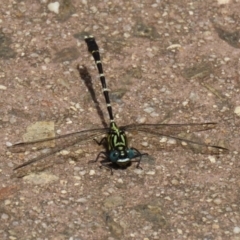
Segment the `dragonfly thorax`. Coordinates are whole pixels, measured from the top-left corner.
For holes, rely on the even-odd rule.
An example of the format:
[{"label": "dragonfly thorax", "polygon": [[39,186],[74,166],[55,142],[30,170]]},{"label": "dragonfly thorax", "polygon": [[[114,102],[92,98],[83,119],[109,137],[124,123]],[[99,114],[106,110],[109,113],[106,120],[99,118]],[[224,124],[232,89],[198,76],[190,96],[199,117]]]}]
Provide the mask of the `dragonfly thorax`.
[{"label": "dragonfly thorax", "polygon": [[116,122],[112,122],[110,126],[110,130],[108,134],[108,143],[109,157],[111,162],[116,163],[121,166],[125,166],[129,164],[130,163],[132,158],[134,158],[136,154],[135,153],[133,149],[129,148],[128,149],[127,138],[125,133],[123,130],[119,129],[115,123]]},{"label": "dragonfly thorax", "polygon": [[111,153],[112,150],[117,150],[121,151],[128,148],[127,145],[127,138],[125,132],[123,130],[119,129],[115,123],[116,122],[112,122],[110,125],[110,130],[108,134],[107,141],[108,139],[108,149]]}]

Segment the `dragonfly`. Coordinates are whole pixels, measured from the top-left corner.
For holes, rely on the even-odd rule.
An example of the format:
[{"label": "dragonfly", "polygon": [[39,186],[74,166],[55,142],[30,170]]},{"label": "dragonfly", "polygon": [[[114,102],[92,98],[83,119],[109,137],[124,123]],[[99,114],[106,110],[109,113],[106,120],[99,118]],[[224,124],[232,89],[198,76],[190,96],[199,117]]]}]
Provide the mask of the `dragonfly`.
[{"label": "dragonfly", "polygon": [[[90,35],[84,37],[86,43],[89,51],[94,59],[95,63],[97,67],[100,80],[110,122],[109,127],[89,129],[75,132],[50,138],[46,138],[34,141],[22,142],[17,143],[9,147],[10,151],[15,152],[30,150],[35,149],[38,144],[54,141],[57,142],[55,146],[41,154],[15,167],[14,170],[20,169],[43,159],[70,147],[74,145],[86,143],[90,139],[95,139],[98,145],[105,145],[105,151],[100,151],[95,159],[89,162],[96,162],[100,159],[101,166],[104,166],[111,169],[112,173],[112,164],[122,168],[128,167],[133,162],[137,162],[136,167],[141,168],[140,164],[143,157],[149,153],[142,153],[137,148],[129,147],[127,134],[136,133],[134,132],[140,133],[144,136],[149,135],[156,138],[163,139],[172,139],[177,143],[183,147],[189,146],[190,147],[200,149],[199,152],[203,154],[218,155],[226,153],[230,150],[220,146],[204,144],[198,141],[194,141],[179,137],[178,134],[185,133],[189,133],[209,130],[216,127],[217,123],[213,122],[177,124],[132,124],[118,127],[115,121],[110,99],[102,64],[98,46],[94,37]],[[106,135],[99,141],[96,140],[97,137],[104,134]]]}]

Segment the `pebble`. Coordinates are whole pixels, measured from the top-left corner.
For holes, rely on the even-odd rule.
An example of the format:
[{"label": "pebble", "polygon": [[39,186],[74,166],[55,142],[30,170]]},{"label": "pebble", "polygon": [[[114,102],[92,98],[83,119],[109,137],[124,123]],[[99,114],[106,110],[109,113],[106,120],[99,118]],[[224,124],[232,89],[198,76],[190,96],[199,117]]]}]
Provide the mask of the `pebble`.
[{"label": "pebble", "polygon": [[4,204],[6,205],[10,205],[11,203],[11,201],[9,200],[5,200]]},{"label": "pebble", "polygon": [[8,88],[6,86],[2,85],[0,85],[0,90],[6,90]]},{"label": "pebble", "polygon": [[80,198],[75,201],[79,203],[83,203],[87,202],[87,199],[86,198]]},{"label": "pebble", "polygon": [[150,113],[154,111],[154,108],[150,107],[145,108],[144,110],[146,113]]},{"label": "pebble", "polygon": [[12,143],[7,141],[6,144],[7,147],[11,147],[13,144]]},{"label": "pebble", "polygon": [[225,57],[224,60],[226,62],[230,61],[230,58],[229,57]]},{"label": "pebble", "polygon": [[228,4],[230,0],[218,0],[218,4]]},{"label": "pebble", "polygon": [[4,213],[1,215],[1,219],[5,220],[9,218],[10,217],[6,214]]},{"label": "pebble", "polygon": [[86,173],[86,171],[84,170],[80,172],[79,171],[79,175],[84,176]]},{"label": "pebble", "polygon": [[89,175],[95,175],[95,170],[90,170]]},{"label": "pebble", "polygon": [[94,13],[95,13],[99,10],[94,6],[90,7],[90,8],[93,14]]},{"label": "pebble", "polygon": [[135,170],[134,168],[134,173],[138,175],[142,174],[143,172],[143,170],[138,168],[136,168]]},{"label": "pebble", "polygon": [[147,174],[145,175],[155,175],[155,171],[149,171],[145,173]]},{"label": "pebble", "polygon": [[152,117],[158,117],[160,115],[158,113],[154,112],[153,112],[149,115]]},{"label": "pebble", "polygon": [[179,181],[175,179],[174,179],[170,182],[174,185],[179,185]]},{"label": "pebble", "polygon": [[213,202],[218,205],[222,203],[221,199],[217,198],[216,199],[215,198]]},{"label": "pebble", "polygon": [[167,137],[163,137],[160,139],[160,143],[164,143],[168,141],[168,138]]},{"label": "pebble", "polygon": [[234,227],[233,231],[235,234],[239,234],[240,232],[240,227],[236,226],[237,227]]},{"label": "pebble", "polygon": [[[177,143],[175,139],[168,139],[167,142],[168,144],[172,144],[173,145]],[[181,143],[183,146],[188,145],[184,142],[181,142]]]},{"label": "pebble", "polygon": [[141,145],[145,147],[146,147],[148,146],[148,142],[144,141],[146,142],[142,142]]},{"label": "pebble", "polygon": [[168,49],[181,48],[181,45],[179,44],[173,44],[169,46],[166,48]]},{"label": "pebble", "polygon": [[234,111],[234,113],[238,115],[239,117],[240,115],[240,106],[237,106]]},{"label": "pebble", "polygon": [[212,225],[213,230],[214,229],[219,229],[219,225],[215,223]]},{"label": "pebble", "polygon": [[123,179],[121,178],[117,180],[117,182],[122,184],[123,183]]},{"label": "pebble", "polygon": [[61,155],[65,156],[69,154],[70,152],[67,150],[63,150],[59,153],[61,153]]},{"label": "pebble", "polygon": [[181,229],[177,229],[178,234],[183,234],[183,231]]},{"label": "pebble", "polygon": [[216,163],[216,158],[213,156],[208,156],[208,160],[209,159],[211,163]]},{"label": "pebble", "polygon": [[54,3],[49,3],[48,6],[48,10],[57,14],[59,13],[59,6],[60,6],[59,2],[52,2]]},{"label": "pebble", "polygon": [[182,146],[187,146],[187,143],[183,141],[181,142]]},{"label": "pebble", "polygon": [[140,117],[135,121],[139,124],[144,123],[146,122],[146,118],[144,117]]}]

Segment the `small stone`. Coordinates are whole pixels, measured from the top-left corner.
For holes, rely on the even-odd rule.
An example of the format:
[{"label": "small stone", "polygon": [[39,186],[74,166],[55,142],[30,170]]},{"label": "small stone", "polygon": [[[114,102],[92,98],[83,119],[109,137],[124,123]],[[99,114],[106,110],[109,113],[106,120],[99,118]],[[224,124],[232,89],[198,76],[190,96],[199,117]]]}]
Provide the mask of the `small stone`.
[{"label": "small stone", "polygon": [[237,227],[234,227],[233,231],[235,234],[239,234],[240,232],[240,227],[236,226]]},{"label": "small stone", "polygon": [[81,172],[80,170],[79,175],[83,176],[87,173],[86,172],[85,170],[82,171]]},{"label": "small stone", "polygon": [[144,141],[146,142],[142,142],[141,145],[145,147],[146,147],[148,146],[148,142]]},{"label": "small stone", "polygon": [[76,202],[81,203],[86,203],[87,201],[87,199],[85,198],[80,198],[76,200]]},{"label": "small stone", "polygon": [[222,203],[221,199],[217,198],[216,199],[215,198],[213,202],[218,205]]},{"label": "small stone", "polygon": [[43,71],[46,71],[47,69],[48,68],[44,65],[41,67]]},{"label": "small stone", "polygon": [[163,137],[160,139],[160,143],[166,143],[168,139],[166,138],[168,137]]},{"label": "small stone", "polygon": [[175,179],[174,179],[170,182],[174,185],[179,185],[179,181]]},{"label": "small stone", "polygon": [[129,38],[131,35],[129,33],[125,33],[123,34],[124,38]]},{"label": "small stone", "polygon": [[136,121],[138,124],[145,123],[146,122],[146,118],[145,117],[141,117],[136,120]]},{"label": "small stone", "polygon": [[121,178],[117,180],[117,182],[122,184],[123,183],[123,179]]},{"label": "small stone", "polygon": [[0,90],[6,90],[8,88],[6,86],[2,85],[0,85]]},{"label": "small stone", "polygon": [[182,234],[183,233],[181,229],[177,229],[178,234]]},{"label": "small stone", "polygon": [[60,6],[59,2],[52,2],[54,3],[49,3],[48,6],[48,10],[57,14],[59,13],[59,6]]},{"label": "small stone", "polygon": [[179,44],[173,44],[169,46],[166,48],[168,49],[181,48],[181,45]]},{"label": "small stone", "polygon": [[146,113],[150,113],[154,111],[154,108],[150,107],[145,108],[144,110]]},{"label": "small stone", "polygon": [[183,141],[181,142],[182,146],[187,146],[187,143]]},{"label": "small stone", "polygon": [[224,4],[228,4],[230,0],[218,0],[218,4],[221,4],[219,5]]},{"label": "small stone", "polygon": [[67,150],[63,150],[59,153],[61,153],[61,155],[65,156],[69,154],[70,152]]},{"label": "small stone", "polygon": [[13,144],[12,143],[7,141],[6,144],[7,147],[11,147]]},{"label": "small stone", "polygon": [[9,200],[5,200],[4,204],[7,205],[11,204],[11,201]]},{"label": "small stone", "polygon": [[90,170],[89,175],[92,175],[90,176],[95,175],[95,170]]},{"label": "small stone", "polygon": [[215,223],[212,225],[213,230],[214,229],[219,229],[219,225]]},{"label": "small stone", "polygon": [[94,13],[95,13],[99,10],[94,6],[90,7],[90,8],[93,14]]},{"label": "small stone", "polygon": [[230,61],[230,58],[229,57],[225,57],[224,60],[226,62]]},{"label": "small stone", "polygon": [[135,168],[134,171],[135,174],[139,175],[143,173],[143,170],[139,168]]},{"label": "small stone", "polygon": [[10,217],[6,214],[4,213],[1,215],[1,219],[5,220],[9,218]]},{"label": "small stone", "polygon": [[216,163],[216,158],[213,156],[208,156],[208,160],[209,159],[211,163]]},{"label": "small stone", "polygon": [[145,175],[155,175],[155,171],[149,171],[145,173],[147,174]]},{"label": "small stone", "polygon": [[171,201],[173,200],[168,196],[167,196],[163,199]]},{"label": "small stone", "polygon": [[239,117],[240,115],[240,106],[237,106],[234,111],[234,113],[238,115]]},{"label": "small stone", "polygon": [[[175,139],[168,139],[167,143],[173,145],[177,143]],[[183,146],[188,145],[184,142],[181,142],[181,143]]]}]

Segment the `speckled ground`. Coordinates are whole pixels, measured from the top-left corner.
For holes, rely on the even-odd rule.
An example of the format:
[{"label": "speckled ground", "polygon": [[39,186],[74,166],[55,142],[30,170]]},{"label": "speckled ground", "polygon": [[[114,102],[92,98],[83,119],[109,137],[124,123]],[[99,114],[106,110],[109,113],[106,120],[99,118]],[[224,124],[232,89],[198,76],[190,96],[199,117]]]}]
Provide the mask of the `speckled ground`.
[{"label": "speckled ground", "polygon": [[[0,4],[0,136],[2,140],[0,146],[0,239],[35,239],[39,240],[56,239],[82,240],[89,239],[111,240],[116,239],[206,239],[240,239],[239,180],[239,163],[240,89],[239,73],[240,57],[239,0],[231,1],[222,6],[216,1],[169,1],[165,0],[127,1],[74,1],[60,0],[59,14],[49,11],[47,0],[28,1],[5,1]],[[56,135],[98,127],[109,122],[95,64],[88,51],[83,37],[89,33],[94,35],[99,45],[108,85],[110,89],[114,115],[119,126],[134,123],[180,123],[219,122],[216,129],[191,135],[194,140],[229,148],[230,152],[221,156],[209,156],[179,147],[162,149],[148,136],[132,136],[134,146],[151,154],[143,159],[142,170],[135,168],[135,164],[126,169],[114,169],[114,174],[96,164],[87,164],[103,149],[92,141],[56,156],[49,157],[39,163],[40,167],[30,166],[16,173],[12,169],[33,156],[28,151],[21,153],[11,153],[5,145],[23,140],[29,127],[39,122],[47,122],[54,125]],[[85,67],[92,80],[93,95],[77,69],[78,64]],[[16,177],[28,174],[22,178]]]}]

